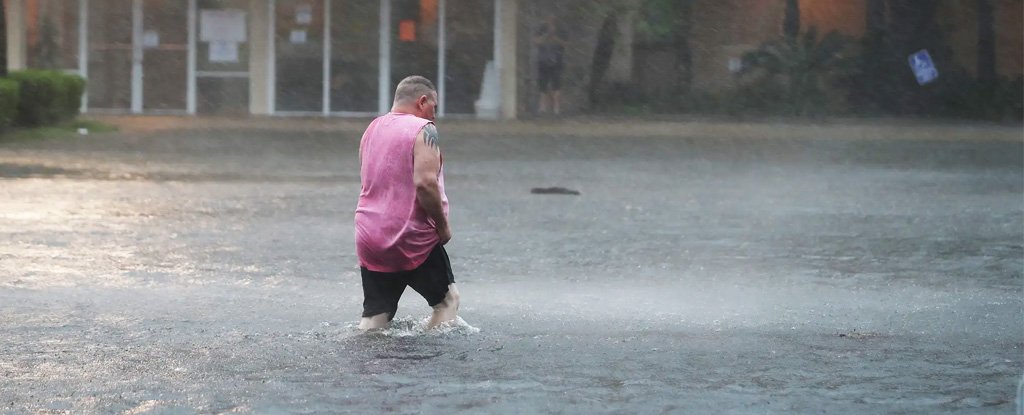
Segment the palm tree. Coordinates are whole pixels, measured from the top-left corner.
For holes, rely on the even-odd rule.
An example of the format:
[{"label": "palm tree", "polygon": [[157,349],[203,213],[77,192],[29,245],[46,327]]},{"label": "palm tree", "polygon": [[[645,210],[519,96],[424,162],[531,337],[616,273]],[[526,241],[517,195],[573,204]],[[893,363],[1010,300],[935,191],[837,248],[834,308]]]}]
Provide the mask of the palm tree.
[{"label": "palm tree", "polygon": [[[756,106],[763,105],[774,111],[781,111],[789,115],[810,115],[827,110],[833,98],[829,90],[832,82],[844,66],[845,57],[841,54],[848,46],[849,40],[837,32],[833,31],[819,38],[816,28],[812,27],[798,38],[787,37],[764,44],[758,49],[743,56],[740,78],[746,78],[750,87],[745,93],[755,95],[740,98]],[[755,102],[761,99],[768,102]]]},{"label": "palm tree", "polygon": [[676,73],[680,75],[677,85],[677,94],[682,95],[690,92],[693,80],[691,36],[693,25],[693,0],[679,0],[673,9],[674,13],[673,19],[674,23],[673,38],[673,43],[675,46],[675,59]]}]

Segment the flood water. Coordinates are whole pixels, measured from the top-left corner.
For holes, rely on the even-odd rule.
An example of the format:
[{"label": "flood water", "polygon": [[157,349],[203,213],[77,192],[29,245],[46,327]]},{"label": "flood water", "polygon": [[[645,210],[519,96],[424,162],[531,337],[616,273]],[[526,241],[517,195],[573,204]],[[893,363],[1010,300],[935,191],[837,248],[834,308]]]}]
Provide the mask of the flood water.
[{"label": "flood water", "polygon": [[[0,385],[0,412],[25,413],[448,413],[1011,413],[1024,366],[1024,279],[1024,147],[1020,141],[989,140],[984,131],[948,141],[830,138],[826,127],[819,138],[611,137],[449,133],[441,125],[454,238],[448,247],[462,299],[461,321],[435,332],[421,329],[429,308],[415,292],[407,290],[392,328],[364,334],[355,329],[362,301],[351,223],[359,187],[356,132],[185,131],[145,135],[122,133],[0,143]],[[580,194],[531,194],[545,187],[564,187]]]}]

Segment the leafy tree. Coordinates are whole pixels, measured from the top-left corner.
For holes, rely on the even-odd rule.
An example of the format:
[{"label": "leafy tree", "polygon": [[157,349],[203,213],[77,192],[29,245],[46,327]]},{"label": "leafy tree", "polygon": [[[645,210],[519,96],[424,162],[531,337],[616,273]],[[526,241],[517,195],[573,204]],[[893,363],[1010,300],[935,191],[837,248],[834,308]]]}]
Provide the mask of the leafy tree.
[{"label": "leafy tree", "polygon": [[[918,86],[906,62],[907,56],[921,49],[927,49],[943,74],[953,67],[952,52],[935,20],[935,14],[940,0],[867,0],[866,5],[866,34],[860,41],[860,58],[845,82],[849,92],[849,100],[858,111],[867,114],[921,114],[931,110],[934,102],[935,85]],[[940,76],[939,84],[947,82],[946,76]]]},{"label": "leafy tree", "polygon": [[[995,13],[993,0],[980,0],[959,3],[964,7],[973,3],[977,9],[978,48],[977,53],[977,76],[973,76],[954,62],[952,49],[936,19],[936,13],[941,0],[867,0],[866,5],[866,33],[859,43],[861,57],[846,81],[850,101],[859,112],[867,114],[905,115],[1004,120],[1021,120],[1021,79],[1013,80],[999,78],[996,73],[994,18]],[[939,79],[927,85],[918,85],[907,65],[907,56],[921,49],[927,49],[940,72]]]}]

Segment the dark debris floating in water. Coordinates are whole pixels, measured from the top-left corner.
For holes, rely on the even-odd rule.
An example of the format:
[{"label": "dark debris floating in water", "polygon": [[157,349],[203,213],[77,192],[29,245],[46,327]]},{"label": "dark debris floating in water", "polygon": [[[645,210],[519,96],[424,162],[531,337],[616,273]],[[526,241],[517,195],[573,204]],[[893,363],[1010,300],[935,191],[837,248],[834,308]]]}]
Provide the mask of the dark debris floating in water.
[{"label": "dark debris floating in water", "polygon": [[547,194],[570,195],[580,195],[579,191],[562,187],[547,187],[545,188],[532,188],[531,191],[532,194]]}]

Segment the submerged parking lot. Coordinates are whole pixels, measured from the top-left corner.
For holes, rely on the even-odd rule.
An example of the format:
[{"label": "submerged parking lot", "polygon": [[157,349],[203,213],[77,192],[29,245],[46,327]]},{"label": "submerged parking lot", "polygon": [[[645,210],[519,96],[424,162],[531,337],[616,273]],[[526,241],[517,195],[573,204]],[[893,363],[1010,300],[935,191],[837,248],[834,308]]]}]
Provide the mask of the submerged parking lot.
[{"label": "submerged parking lot", "polygon": [[[354,329],[362,299],[352,233],[352,217],[359,189],[357,128],[308,128],[291,119],[285,128],[258,129],[244,123],[0,142],[0,270],[0,412],[249,413],[401,412],[710,413],[1012,413],[1023,369],[1024,154],[1019,127],[949,127],[947,136],[909,135],[901,128],[872,127],[870,139],[850,135],[850,126],[763,126],[647,129],[618,125],[585,129],[553,121],[514,129],[439,123],[454,237],[448,248],[463,299],[462,324],[426,334],[416,327],[429,308],[408,289],[393,330],[365,335]],[[564,187],[580,194],[534,194],[532,188]]]}]

